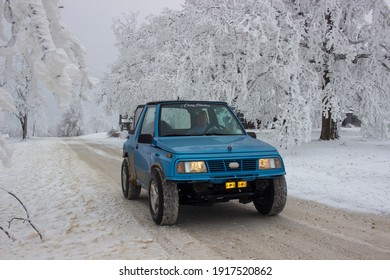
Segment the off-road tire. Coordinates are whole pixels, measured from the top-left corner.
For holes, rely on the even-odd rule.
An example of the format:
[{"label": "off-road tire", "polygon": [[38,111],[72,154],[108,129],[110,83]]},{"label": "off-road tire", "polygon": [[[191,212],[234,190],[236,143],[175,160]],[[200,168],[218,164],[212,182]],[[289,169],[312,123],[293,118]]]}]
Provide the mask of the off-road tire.
[{"label": "off-road tire", "polygon": [[149,206],[152,218],[156,224],[161,225],[172,225],[176,223],[178,215],[179,207],[179,197],[177,185],[174,182],[166,181],[161,173],[158,169],[154,169],[152,172],[151,180],[149,188]]},{"label": "off-road tire", "polygon": [[253,202],[258,212],[264,215],[272,216],[277,215],[282,212],[285,207],[287,199],[287,186],[286,181],[284,175],[273,179],[271,184],[263,191],[257,195]]},{"label": "off-road tire", "polygon": [[129,170],[129,162],[127,158],[125,158],[122,162],[121,172],[121,176],[122,192],[125,198],[130,200],[134,200],[139,198],[141,190],[140,186],[136,184],[135,180],[131,177]]}]

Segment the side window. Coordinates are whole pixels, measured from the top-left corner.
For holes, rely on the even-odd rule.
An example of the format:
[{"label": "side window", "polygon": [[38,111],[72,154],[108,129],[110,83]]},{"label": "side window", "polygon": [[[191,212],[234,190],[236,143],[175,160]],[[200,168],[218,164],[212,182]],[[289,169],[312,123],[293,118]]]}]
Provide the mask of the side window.
[{"label": "side window", "polygon": [[153,107],[148,107],[146,113],[145,117],[144,117],[140,134],[145,134],[154,135],[154,127],[155,113],[156,109],[155,106],[151,106]]},{"label": "side window", "polygon": [[130,117],[131,126],[130,129],[129,133],[132,134],[134,134],[139,120],[139,118],[141,114],[143,109],[144,109],[144,105],[140,105],[142,106],[138,106],[135,111],[134,116]]},{"label": "side window", "polygon": [[133,125],[131,126],[133,126],[132,129],[135,130],[141,114],[143,109],[144,109],[144,106],[140,107],[137,107],[134,115]]}]

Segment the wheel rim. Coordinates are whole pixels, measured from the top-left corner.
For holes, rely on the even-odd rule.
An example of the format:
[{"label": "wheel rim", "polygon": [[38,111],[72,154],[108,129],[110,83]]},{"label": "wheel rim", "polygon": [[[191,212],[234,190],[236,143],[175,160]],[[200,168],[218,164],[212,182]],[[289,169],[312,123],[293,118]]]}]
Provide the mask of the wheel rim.
[{"label": "wheel rim", "polygon": [[159,206],[159,202],[158,189],[156,181],[153,180],[151,183],[150,188],[150,204],[153,212],[156,213],[158,212]]}]

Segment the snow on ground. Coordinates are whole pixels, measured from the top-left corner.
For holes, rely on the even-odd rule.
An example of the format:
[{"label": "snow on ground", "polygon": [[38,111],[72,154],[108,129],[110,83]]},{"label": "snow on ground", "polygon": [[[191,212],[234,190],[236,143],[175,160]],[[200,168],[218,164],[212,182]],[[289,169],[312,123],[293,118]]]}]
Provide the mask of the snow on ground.
[{"label": "snow on ground", "polygon": [[[360,128],[343,128],[341,132],[341,139],[334,141],[319,141],[319,131],[313,131],[312,142],[287,150],[279,149],[286,165],[288,190],[289,195],[322,203],[332,206],[362,212],[366,212],[378,214],[390,214],[390,140],[382,141],[367,140],[360,137]],[[272,144],[272,136],[269,131],[257,133],[258,138]]]},{"label": "snow on ground", "polygon": [[[83,162],[79,160],[62,140],[57,138],[34,138],[24,142],[15,142],[11,168],[0,167],[0,226],[9,234],[10,238],[0,228],[0,259],[88,259],[123,258],[126,252],[132,252],[132,259],[147,259],[153,257],[161,259],[167,258],[160,247],[146,248],[150,238],[127,213],[126,202],[122,198],[116,183],[114,187],[111,178],[103,178]],[[9,224],[12,218],[27,218],[27,214],[22,205],[10,193],[16,195],[27,209],[29,217],[32,223],[43,236],[44,242],[42,243],[38,234],[30,224],[21,220],[14,220]],[[137,236],[124,230],[129,226],[139,227]],[[118,139],[110,139],[111,144],[119,148],[123,142]]]},{"label": "snow on ground", "polygon": [[[150,234],[142,229],[131,216],[125,200],[121,197],[120,188],[112,178],[106,178],[82,161],[71,151],[63,139],[53,138],[34,138],[24,142],[8,139],[14,149],[11,168],[0,167],[0,259],[42,259],[59,258],[63,259],[112,258],[123,258],[123,252],[132,251],[131,259],[162,259],[169,258],[162,248],[149,246]],[[372,141],[361,139],[358,129],[343,129],[342,139],[335,141],[318,141],[315,134],[312,142],[290,150],[280,150],[286,164],[289,195],[324,203],[332,206],[358,211],[389,215],[390,211],[390,141]],[[102,133],[68,140],[66,143],[86,141],[117,149],[119,156],[124,139],[108,138]],[[113,154],[109,155],[95,145],[89,147],[90,151],[120,164],[120,155],[117,160]],[[130,234],[124,235],[125,230],[119,228],[130,226],[139,227],[137,236]],[[269,132],[258,132],[258,138],[273,141]],[[32,226],[34,225],[45,240],[43,245],[37,232]],[[30,219],[31,224],[27,220],[15,219],[9,222],[13,218]],[[111,177],[118,177],[119,171]],[[17,198],[25,205],[26,211]]]},{"label": "snow on ground", "polygon": [[327,143],[320,141],[315,141],[291,152],[285,154],[285,159],[288,170],[289,189],[291,195],[316,201],[340,208],[345,208],[358,211],[371,212],[381,214],[390,213],[390,141],[382,142],[377,142],[365,141],[358,137],[347,137],[341,140]]}]

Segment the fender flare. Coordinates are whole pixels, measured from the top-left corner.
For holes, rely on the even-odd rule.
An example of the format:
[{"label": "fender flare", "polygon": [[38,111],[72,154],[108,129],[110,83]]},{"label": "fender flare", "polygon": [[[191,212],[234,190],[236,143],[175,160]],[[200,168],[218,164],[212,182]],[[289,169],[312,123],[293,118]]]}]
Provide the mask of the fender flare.
[{"label": "fender flare", "polygon": [[153,163],[150,169],[150,174],[152,173],[155,168],[158,172],[162,181],[165,180],[165,175],[162,165],[158,163]]}]

